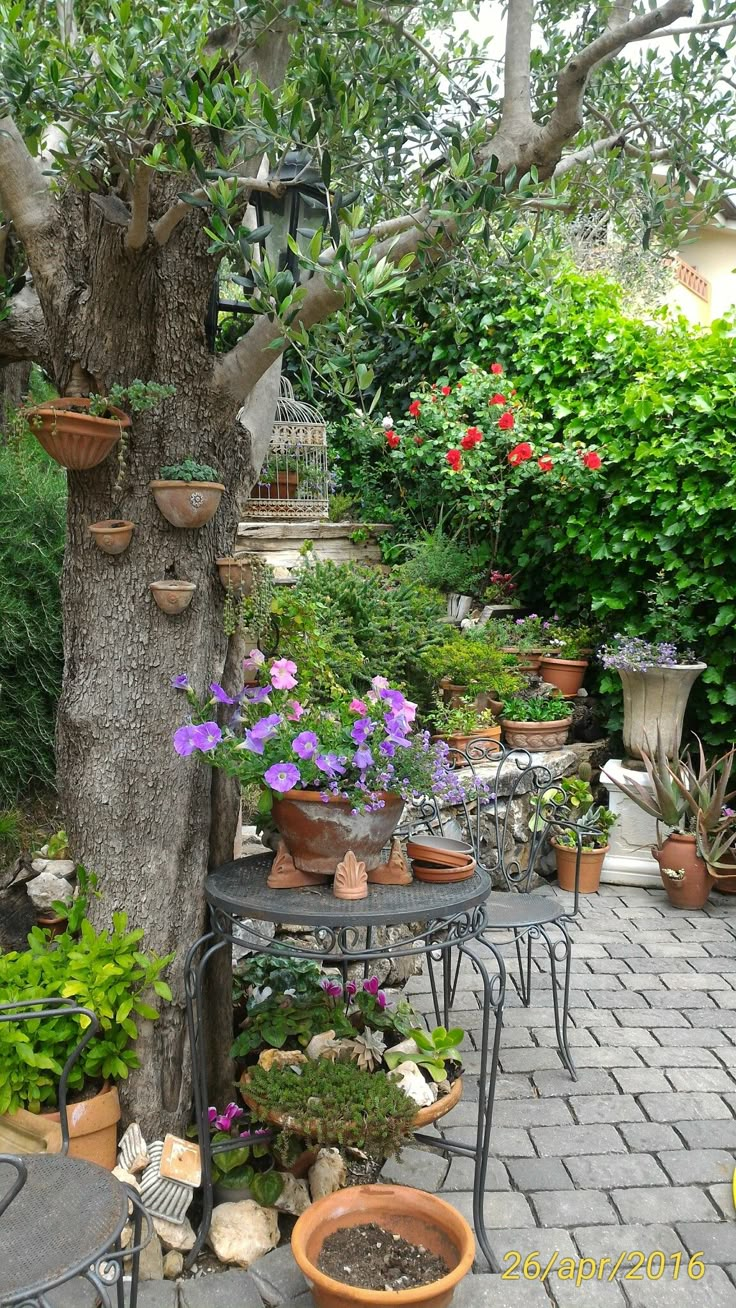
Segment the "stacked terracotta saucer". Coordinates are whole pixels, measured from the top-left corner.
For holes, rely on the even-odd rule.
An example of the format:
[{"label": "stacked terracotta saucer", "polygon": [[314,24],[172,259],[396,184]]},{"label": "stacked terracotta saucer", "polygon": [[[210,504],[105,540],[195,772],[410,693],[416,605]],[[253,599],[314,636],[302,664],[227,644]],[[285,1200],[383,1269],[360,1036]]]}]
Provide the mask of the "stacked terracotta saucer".
[{"label": "stacked terracotta saucer", "polygon": [[407,842],[407,854],[411,861],[413,873],[417,880],[438,883],[463,881],[472,877],[476,869],[472,846],[464,841],[444,837],[418,836]]}]

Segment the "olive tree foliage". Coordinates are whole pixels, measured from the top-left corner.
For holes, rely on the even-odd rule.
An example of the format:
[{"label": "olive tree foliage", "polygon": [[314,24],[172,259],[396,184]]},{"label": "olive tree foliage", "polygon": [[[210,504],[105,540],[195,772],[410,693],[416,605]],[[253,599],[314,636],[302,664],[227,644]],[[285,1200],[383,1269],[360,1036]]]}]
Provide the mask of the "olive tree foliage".
[{"label": "olive tree foliage", "polygon": [[[94,913],[125,907],[158,954],[174,951],[173,1002],[138,1042],[143,1064],[127,1102],[148,1129],[180,1126],[188,1108],[182,960],[204,923],[203,883],[209,866],[230,856],[238,799],[221,778],[173,755],[169,736],[178,714],[169,679],[185,669],[198,687],[236,677],[240,650],[223,635],[215,557],[231,551],[239,510],[266,454],[284,350],[310,351],[310,328],[333,317],[350,338],[352,304],[380,316],[381,294],[485,235],[533,263],[535,226],[547,210],[610,209],[646,244],[713,208],[728,169],[729,60],[736,3],[707,4],[692,22],[693,0],[509,1],[489,9],[500,57],[455,34],[456,0],[184,0],[76,0],[0,1],[0,364],[38,361],[62,394],[100,393],[136,378],[174,384],[176,394],[155,412],[136,415],[126,451],[127,480],[117,489],[115,459],[70,477],[63,589],[65,667],[57,730],[58,788],[73,852],[100,875],[104,896]],[[301,281],[262,257],[251,202],[261,194],[284,195],[278,165],[295,145],[310,150],[329,192],[329,222],[308,244]],[[197,533],[174,530],[157,514],[147,487],[160,468],[188,455],[216,467],[227,489],[217,516]],[[232,273],[252,276],[251,323],[229,353],[210,354],[203,328],[213,280],[223,259]],[[118,515],[137,523],[132,545],[118,560],[101,555],[89,542],[89,523]],[[195,601],[175,620],[157,611],[147,586],[161,574],[197,581]],[[370,387],[370,368],[357,362],[355,385]],[[668,166],[664,188],[652,183],[652,164]]]}]

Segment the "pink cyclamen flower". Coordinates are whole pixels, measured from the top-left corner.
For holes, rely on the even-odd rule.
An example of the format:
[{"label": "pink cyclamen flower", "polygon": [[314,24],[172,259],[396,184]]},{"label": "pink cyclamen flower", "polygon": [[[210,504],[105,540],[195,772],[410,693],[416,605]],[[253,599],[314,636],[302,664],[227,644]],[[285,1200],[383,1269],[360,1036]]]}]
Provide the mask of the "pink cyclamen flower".
[{"label": "pink cyclamen flower", "polygon": [[322,988],[328,996],[335,998],[341,998],[343,992],[341,983],[330,978],[323,978],[320,983]]},{"label": "pink cyclamen flower", "polygon": [[214,1123],[218,1115],[216,1107],[210,1106],[208,1109],[208,1120],[210,1124]]},{"label": "pink cyclamen flower", "polygon": [[290,659],[283,658],[276,661],[271,665],[270,674],[270,678],[273,686],[277,689],[291,689],[296,686],[297,682],[296,674],[297,670],[296,664]]},{"label": "pink cyclamen flower", "polygon": [[357,982],[350,980],[345,984],[345,994],[346,998],[351,999],[357,994]]}]

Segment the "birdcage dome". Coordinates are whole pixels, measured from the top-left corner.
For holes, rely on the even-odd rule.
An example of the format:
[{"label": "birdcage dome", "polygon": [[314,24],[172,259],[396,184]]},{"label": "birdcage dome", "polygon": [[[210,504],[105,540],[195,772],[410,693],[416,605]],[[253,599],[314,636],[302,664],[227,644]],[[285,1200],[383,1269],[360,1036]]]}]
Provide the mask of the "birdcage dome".
[{"label": "birdcage dome", "polygon": [[292,385],[289,379],[282,376],[280,384],[280,392],[276,407],[271,448],[277,450],[300,443],[310,445],[326,445],[326,425],[318,410],[311,405],[295,398]]},{"label": "birdcage dome", "polygon": [[318,410],[311,405],[295,398],[292,385],[288,378],[282,376],[275,414],[268,461],[244,506],[245,516],[253,519],[295,518],[299,519],[324,518],[328,517],[328,473],[325,422]]}]

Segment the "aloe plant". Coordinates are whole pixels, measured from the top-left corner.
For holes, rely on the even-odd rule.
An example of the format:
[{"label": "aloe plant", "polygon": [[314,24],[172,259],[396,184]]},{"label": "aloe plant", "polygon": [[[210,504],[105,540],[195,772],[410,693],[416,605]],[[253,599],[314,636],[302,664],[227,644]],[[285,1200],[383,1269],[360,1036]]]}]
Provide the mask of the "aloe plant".
[{"label": "aloe plant", "polygon": [[642,751],[642,758],[651,788],[634,781],[623,782],[618,779],[616,783],[620,790],[638,806],[666,827],[683,831],[694,830],[695,820],[691,816],[689,805],[685,797],[689,782],[688,766],[685,758],[678,759],[673,768],[667,758],[662,736],[658,730],[657,751],[654,759]]},{"label": "aloe plant", "polygon": [[425,1069],[436,1083],[444,1080],[447,1074],[446,1063],[462,1061],[459,1046],[465,1033],[460,1027],[449,1030],[439,1025],[431,1033],[418,1029],[413,1029],[409,1033],[417,1047],[417,1052],[390,1050],[385,1054],[384,1060],[391,1071],[405,1061],[410,1061]]}]

